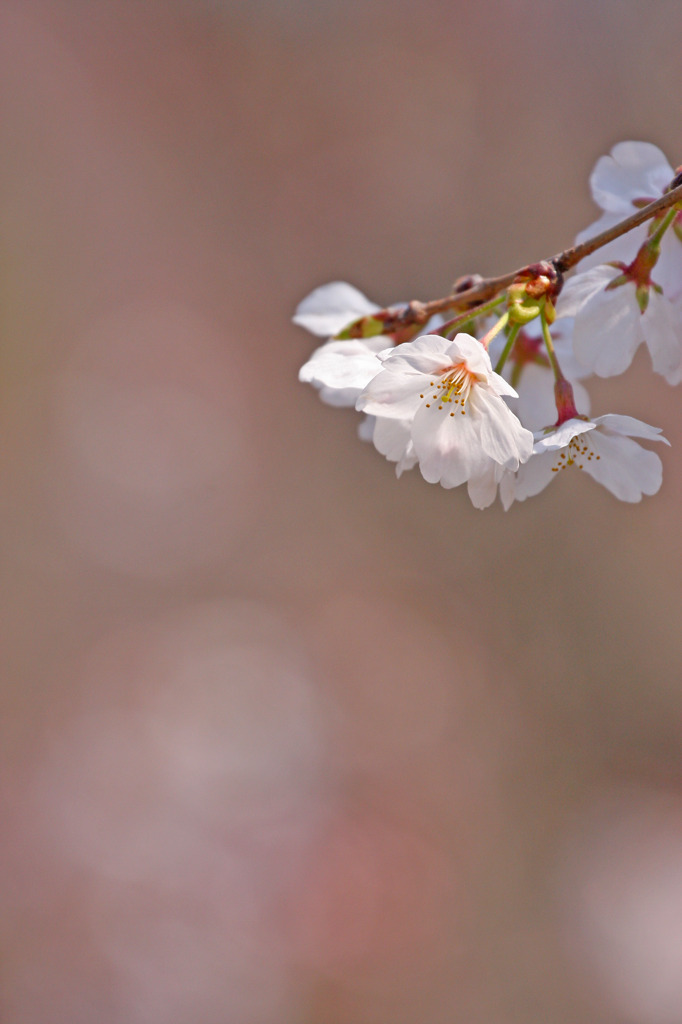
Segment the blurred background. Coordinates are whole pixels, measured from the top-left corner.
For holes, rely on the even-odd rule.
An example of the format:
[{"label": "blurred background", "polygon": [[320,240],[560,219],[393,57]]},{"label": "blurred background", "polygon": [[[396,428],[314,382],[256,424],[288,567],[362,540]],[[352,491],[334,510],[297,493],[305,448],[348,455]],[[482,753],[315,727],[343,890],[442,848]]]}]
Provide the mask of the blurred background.
[{"label": "blurred background", "polygon": [[1,504],[2,807],[2,1024],[574,1024],[676,1024],[682,1020],[682,647],[679,606],[682,487],[680,397],[639,358],[626,377],[592,387],[594,413],[625,412],[661,426],[668,437],[662,493],[634,507],[621,504],[587,478],[567,473],[541,496],[510,510],[474,511],[465,493],[428,486],[416,471],[396,481],[392,466],[356,438],[357,414],[328,408],[295,378],[316,342],[289,322],[297,302],[320,283],[347,279],[380,303],[441,296],[461,273],[500,273],[558,251],[596,217],[586,181],[596,159],[622,138],[651,140],[679,165],[682,13],[677,0],[544,1],[348,0],[0,0]]}]

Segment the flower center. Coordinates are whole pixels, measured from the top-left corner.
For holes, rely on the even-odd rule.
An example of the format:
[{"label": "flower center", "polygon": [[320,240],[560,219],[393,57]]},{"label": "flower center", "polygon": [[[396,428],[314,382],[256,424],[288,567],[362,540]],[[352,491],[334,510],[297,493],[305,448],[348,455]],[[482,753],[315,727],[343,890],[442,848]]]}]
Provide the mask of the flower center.
[{"label": "flower center", "polygon": [[598,460],[602,457],[594,452],[589,444],[588,435],[581,434],[572,438],[566,447],[557,453],[557,459],[555,464],[552,468],[552,472],[557,472],[575,466],[580,469],[584,468],[585,462],[594,460]]},{"label": "flower center", "polygon": [[[435,405],[438,410],[442,410],[446,406],[459,405],[461,414],[466,415],[466,404],[471,390],[477,379],[476,375],[469,371],[465,363],[460,363],[445,372],[438,382],[431,381],[429,385],[430,394],[422,393],[419,398],[430,398],[425,404],[427,409]],[[450,411],[450,416],[455,416],[455,411]]]}]

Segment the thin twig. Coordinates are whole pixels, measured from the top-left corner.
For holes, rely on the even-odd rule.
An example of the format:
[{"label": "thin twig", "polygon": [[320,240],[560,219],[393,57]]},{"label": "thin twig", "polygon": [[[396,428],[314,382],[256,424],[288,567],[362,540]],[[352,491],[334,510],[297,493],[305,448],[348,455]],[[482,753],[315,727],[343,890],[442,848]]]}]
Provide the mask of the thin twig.
[{"label": "thin twig", "polygon": [[682,184],[681,184],[618,224],[581,244],[570,248],[555,256],[551,261],[559,272],[564,273],[573,267],[581,260],[595,251],[671,207],[682,200]]},{"label": "thin twig", "polygon": [[[413,301],[403,310],[392,315],[388,310],[374,315],[385,323],[384,333],[390,333],[398,327],[427,322],[434,314],[446,311],[473,309],[491,299],[508,287],[527,270],[527,265],[505,275],[483,279],[464,291],[425,303]],[[611,228],[578,245],[567,248],[547,261],[553,265],[560,274],[565,273],[587,256],[642,224],[674,205],[682,202],[682,183]]]}]

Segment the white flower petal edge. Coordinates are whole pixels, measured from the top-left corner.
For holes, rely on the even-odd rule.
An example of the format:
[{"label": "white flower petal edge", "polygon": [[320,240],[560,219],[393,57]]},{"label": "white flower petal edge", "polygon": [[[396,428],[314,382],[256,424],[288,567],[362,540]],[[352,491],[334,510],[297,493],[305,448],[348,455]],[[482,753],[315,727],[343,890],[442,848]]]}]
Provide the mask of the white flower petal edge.
[{"label": "white flower petal edge", "polygon": [[409,424],[414,453],[425,480],[450,488],[473,480],[474,504],[488,500],[491,464],[514,470],[531,455],[533,439],[502,399],[503,395],[517,397],[515,390],[500,376],[493,371],[488,354],[480,343],[470,335],[460,333],[452,340],[429,334],[382,354],[383,368],[369,383],[358,399],[357,408],[380,418],[400,420]]},{"label": "white flower petal edge", "polygon": [[409,421],[380,417],[373,417],[374,427],[372,440],[377,450],[389,460],[396,463],[396,474],[399,478],[404,471],[411,469],[417,462],[417,458],[412,441]]},{"label": "white flower petal edge", "polygon": [[467,482],[468,495],[475,508],[482,509],[487,508],[494,502],[499,485],[502,500],[504,504],[504,493],[505,479],[514,477],[513,473],[496,464],[491,462],[487,468],[480,476],[472,478]]},{"label": "white flower petal edge", "polygon": [[367,443],[371,443],[373,440],[376,422],[376,418],[371,416],[363,416],[360,421],[357,428],[357,435],[360,440]]},{"label": "white flower petal edge", "polygon": [[616,214],[619,219],[631,213],[633,201],[645,198],[654,199],[661,195],[674,176],[674,172],[663,152],[656,146],[648,142],[625,141],[615,145],[609,155],[599,158],[590,177],[590,186],[594,200],[604,211]]},{"label": "white flower petal edge", "polygon": [[353,286],[345,282],[336,281],[318,287],[300,302],[293,318],[293,322],[316,335],[324,337],[332,337],[353,321],[376,312],[381,308],[369,300],[366,296]]},{"label": "white flower petal edge", "polygon": [[539,493],[562,470],[575,467],[582,469],[623,502],[639,502],[643,495],[652,495],[659,490],[662,480],[662,464],[657,454],[642,447],[631,438],[636,437],[669,443],[661,434],[660,430],[632,417],[608,413],[591,421],[572,418],[550,432],[536,435],[533,458],[519,468],[515,476],[503,481],[500,487],[504,507],[508,508],[514,500],[524,500]]},{"label": "white flower petal edge", "polygon": [[556,314],[558,320],[568,317],[575,317],[595,295],[602,291],[620,274],[619,270],[603,263],[586,271],[581,271],[566,281],[557,301],[556,306]]},{"label": "white flower petal edge", "polygon": [[299,380],[304,383],[310,383],[319,390],[321,399],[328,404],[339,407],[354,407],[359,395],[372,378],[381,370],[382,366],[378,353],[386,349],[386,337],[380,336],[364,340],[330,341],[316,349],[299,371]]},{"label": "white flower petal edge", "polygon": [[643,314],[639,308],[634,284],[629,282],[608,291],[608,285],[621,274],[616,267],[598,266],[577,275],[568,281],[557,303],[557,316],[574,316],[573,343],[575,357],[579,363],[599,376],[606,377],[622,373],[629,367],[639,344],[646,343],[651,356],[653,369],[673,384],[679,383],[682,373],[682,308],[651,288],[647,308]]},{"label": "white flower petal edge", "polygon": [[605,414],[594,421],[607,432],[625,436],[638,437],[649,440],[659,441],[669,445],[671,444],[662,434],[661,428],[652,426],[636,418],[621,414]]},{"label": "white flower petal edge", "polygon": [[567,446],[578,435],[587,433],[597,427],[596,421],[592,421],[573,418],[547,431],[538,431],[535,435],[535,441],[533,450],[534,454],[557,451]]},{"label": "white flower petal edge", "polygon": [[[614,226],[619,221],[636,211],[637,201],[658,199],[673,178],[674,172],[662,151],[650,143],[634,141],[624,141],[614,146],[609,155],[599,158],[590,177],[590,185],[594,202],[605,212],[599,219],[577,235],[575,242],[579,244]],[[614,260],[631,261],[647,236],[647,226],[642,226],[615,240],[583,260],[580,265],[582,271]],[[678,241],[676,246],[682,251]]]}]

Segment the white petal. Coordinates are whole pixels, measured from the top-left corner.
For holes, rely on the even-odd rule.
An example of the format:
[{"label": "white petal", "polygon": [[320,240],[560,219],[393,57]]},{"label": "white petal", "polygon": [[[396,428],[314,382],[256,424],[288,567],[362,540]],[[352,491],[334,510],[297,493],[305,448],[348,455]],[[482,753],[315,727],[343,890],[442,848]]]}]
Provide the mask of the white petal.
[{"label": "white petal", "polygon": [[[580,231],[576,236],[575,240],[576,244],[580,244],[593,238],[612,227],[624,218],[623,216],[612,212],[604,212],[599,218],[586,228]],[[579,265],[581,271],[587,269],[585,262],[581,261]],[[586,256],[586,260],[593,258]],[[608,262],[608,260],[604,261],[600,259],[600,262]]]},{"label": "white petal", "polygon": [[450,342],[447,351],[454,363],[462,361],[466,363],[467,369],[472,373],[488,378],[492,372],[492,367],[488,353],[480,342],[472,336],[465,333],[460,333]]},{"label": "white petal", "polygon": [[485,471],[476,477],[469,479],[467,486],[469,497],[474,507],[481,509],[489,507],[495,499],[499,480],[505,471],[494,462],[490,462]]},{"label": "white petal", "polygon": [[491,388],[497,395],[501,396],[503,395],[512,398],[519,398],[517,391],[513,388],[509,382],[505,380],[502,376],[492,371],[488,379],[488,382]]},{"label": "white petal", "polygon": [[[601,264],[618,261],[628,264],[634,259],[640,246],[647,240],[647,225],[642,225],[613,240],[582,259],[578,264],[579,272],[584,272]],[[619,214],[608,212],[588,227],[577,234],[575,241],[577,245],[590,240],[605,231],[612,228],[628,215],[634,212],[634,208],[629,207],[627,213]]]},{"label": "white petal", "polygon": [[622,215],[631,214],[633,200],[658,196],[673,177],[673,171],[661,150],[652,144],[644,142],[627,141],[614,145],[610,155],[599,159],[591,175],[590,184],[594,200],[602,209]]},{"label": "white petal", "polygon": [[604,431],[624,436],[637,437],[669,443],[662,435],[661,428],[654,427],[638,419],[626,415],[614,414],[607,414],[595,418],[595,422],[600,429],[600,433]]},{"label": "white petal", "polygon": [[662,287],[664,295],[671,301],[677,300],[682,294],[682,243],[673,230],[669,229],[665,234],[662,240],[660,257],[652,273],[653,280]]},{"label": "white petal", "polygon": [[600,264],[600,265],[584,272],[580,272],[567,280],[557,301],[556,309],[558,318],[574,317],[597,293],[602,292],[611,281],[620,273],[617,269]]},{"label": "white petal", "polygon": [[448,370],[452,368],[452,363],[448,356],[435,352],[421,352],[417,351],[400,353],[396,351],[403,346],[397,346],[395,353],[383,360],[384,367],[396,373],[418,374],[423,378],[429,378],[433,381],[434,375],[438,377]]},{"label": "white petal", "polygon": [[499,491],[500,497],[504,510],[508,511],[512,504],[515,498],[516,478],[516,474],[505,470],[499,484]]},{"label": "white petal", "polygon": [[583,466],[584,470],[619,499],[628,502],[639,502],[643,494],[652,495],[660,489],[662,478],[662,464],[657,454],[643,448],[634,441],[627,437],[611,435],[596,431],[590,439],[592,450],[601,458],[585,459]]},{"label": "white petal", "polygon": [[[613,147],[610,155],[599,159],[591,175],[590,182],[593,196],[598,205],[605,211],[601,218],[577,235],[576,240],[577,245],[610,228],[634,211],[633,201],[644,198],[654,199],[660,196],[672,178],[674,173],[661,150],[649,143],[637,142],[623,142]],[[631,262],[647,236],[647,226],[640,226],[608,244],[579,263],[581,271],[611,261]]]},{"label": "white petal", "polygon": [[410,425],[409,421],[377,417],[374,422],[373,442],[377,450],[390,461],[399,462],[404,458],[408,447],[411,443]]},{"label": "white petal", "polygon": [[[515,410],[522,424],[532,431],[541,431],[546,425],[554,423],[558,417],[554,394],[554,381],[552,371],[546,367],[533,363],[524,365],[518,385],[519,399]],[[571,379],[575,404],[577,409],[581,414],[588,415],[590,410],[590,399],[586,390],[577,380]],[[572,359],[566,359],[562,356],[560,362],[563,369],[567,363],[572,363]]]},{"label": "white petal", "polygon": [[651,356],[654,371],[663,375],[671,382],[679,381],[680,365],[682,361],[682,319],[673,305],[662,295],[651,289],[647,308],[641,319],[641,328]]},{"label": "white petal", "polygon": [[372,314],[381,308],[372,302],[352,285],[337,281],[318,287],[305,298],[297,307],[293,322],[314,334],[326,337],[333,336],[356,319]]},{"label": "white petal", "polygon": [[533,448],[533,436],[530,431],[523,427],[519,420],[504,402],[491,391],[481,386],[472,390],[468,415],[479,417],[480,443],[485,454],[495,462],[511,470],[517,470],[519,463],[530,458]]},{"label": "white petal", "polygon": [[595,429],[597,423],[573,418],[565,422],[548,433],[544,432],[535,435],[534,454],[556,451],[564,447],[575,437]]},{"label": "white petal", "polygon": [[363,416],[358,426],[357,430],[358,438],[364,442],[372,442],[375,428],[375,417],[371,416]]},{"label": "white petal", "polygon": [[[539,454],[534,454],[527,462],[520,466],[513,481],[513,496],[516,500],[521,501],[536,495],[542,491],[557,474],[553,471],[556,461],[556,457],[551,451]],[[508,508],[511,502],[509,493],[504,493],[503,504],[506,500],[505,508]]]},{"label": "white petal", "polygon": [[382,368],[381,362],[363,341],[352,341],[342,342],[332,341],[317,349],[299,371],[299,381],[312,384],[320,390],[320,398],[329,404],[337,406],[353,406],[362,390]]},{"label": "white petal", "polygon": [[[580,364],[575,357],[573,349],[574,317],[566,317],[556,321],[552,328],[552,337],[557,358],[566,378],[575,386],[575,382],[589,375],[590,371]],[[581,407],[576,401],[580,410],[585,411]]]},{"label": "white petal", "polygon": [[417,412],[412,427],[412,435],[422,474],[429,483],[441,483],[445,488],[455,487],[469,479],[484,472],[489,460],[482,450],[474,417],[468,413],[462,416],[459,410],[453,418],[448,411],[440,411],[434,406],[428,409],[423,404]]},{"label": "white petal", "polygon": [[318,389],[320,398],[324,403],[337,408],[354,408],[358,397],[359,392],[357,387],[344,388],[334,387],[329,387],[315,384]]},{"label": "white petal", "polygon": [[423,374],[415,371],[408,372],[392,371],[389,360],[384,365],[384,369],[373,378],[356,400],[356,409],[381,417],[409,420],[413,417],[423,400],[424,388],[429,382]]},{"label": "white petal", "polygon": [[606,377],[620,374],[628,368],[636,350],[643,340],[641,320],[642,316],[636,300],[634,285],[626,284],[611,291],[602,291],[594,296],[575,317],[573,343],[576,359],[599,376]]},{"label": "white petal", "polygon": [[452,366],[453,361],[448,353],[451,343],[448,339],[433,335],[425,335],[408,342],[401,343],[393,348],[384,359],[386,368],[399,372],[416,372],[426,375],[442,372]]},{"label": "white petal", "polygon": [[667,383],[673,386],[679,385],[682,381],[682,363],[680,363],[677,368],[666,373],[665,376]]},{"label": "white petal", "polygon": [[515,407],[515,411],[523,425],[532,431],[540,430],[545,426],[556,421],[557,413],[554,396],[552,371],[547,368],[536,364],[529,364],[523,366],[518,384],[518,401]]},{"label": "white petal", "polygon": [[410,470],[417,464],[418,460],[413,443],[410,441],[403,456],[401,458],[396,465],[396,476],[400,477],[404,471]]}]

